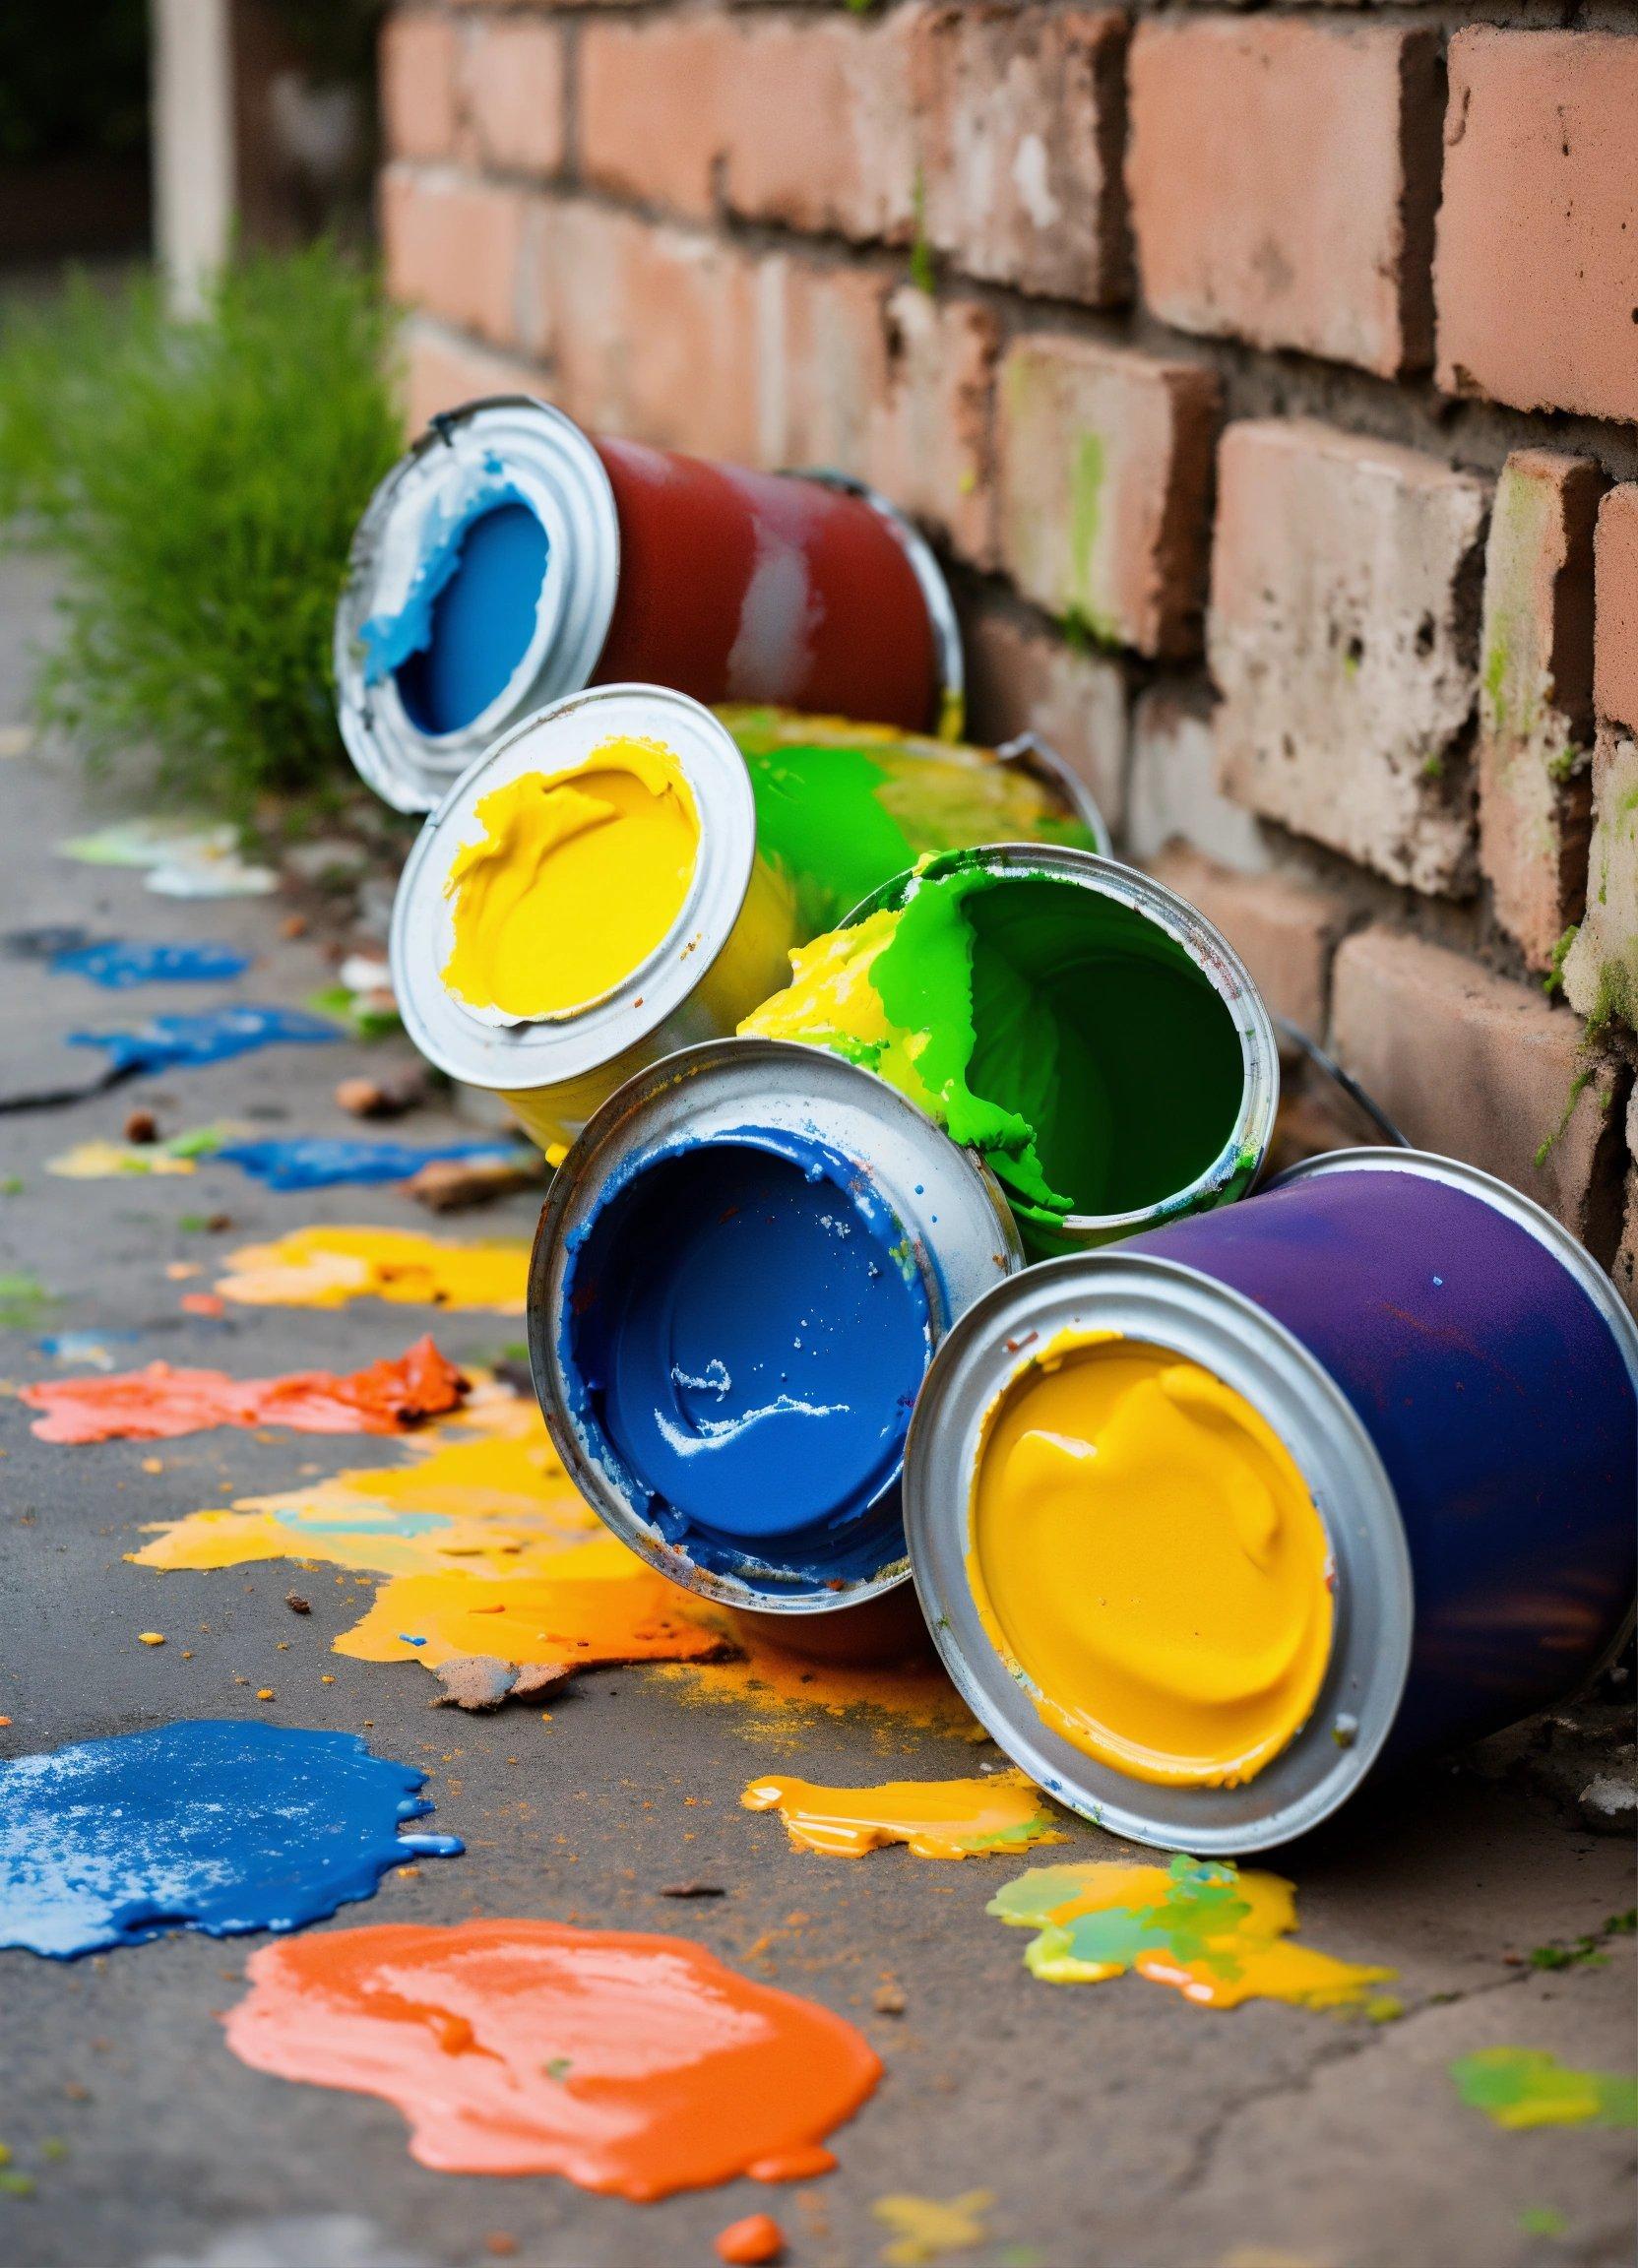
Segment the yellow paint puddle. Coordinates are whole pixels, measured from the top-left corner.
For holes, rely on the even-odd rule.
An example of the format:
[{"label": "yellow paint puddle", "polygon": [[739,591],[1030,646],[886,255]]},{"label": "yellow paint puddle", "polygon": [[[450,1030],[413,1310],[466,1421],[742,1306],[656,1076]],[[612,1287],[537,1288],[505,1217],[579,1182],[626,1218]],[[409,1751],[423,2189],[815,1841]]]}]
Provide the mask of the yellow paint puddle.
[{"label": "yellow paint puddle", "polygon": [[1043,1797],[1022,1772],[1006,1771],[982,1778],[895,1782],[864,1788],[839,1788],[779,1776],[752,1781],[742,1793],[741,1805],[750,1810],[778,1809],[795,1847],[830,1856],[853,1858],[900,1842],[918,1858],[958,1860],[978,1854],[1000,1855],[1043,1843],[1063,1842]]},{"label": "yellow paint puddle", "polygon": [[989,2241],[988,2216],[996,2202],[996,2192],[979,2188],[943,2201],[911,2193],[890,2193],[872,2202],[871,2215],[892,2236],[880,2255],[889,2268],[919,2268],[950,2253],[973,2249]]},{"label": "yellow paint puddle", "polygon": [[1031,1869],[1003,1887],[986,1911],[1007,1922],[1039,1931],[1024,1953],[1031,1974],[1054,1984],[1100,1983],[1130,1972],[1178,1990],[1195,2006],[1227,2009],[1252,1998],[1268,1998],[1316,2009],[1363,2009],[1372,1986],[1395,1976],[1392,1970],[1354,1966],[1288,1940],[1296,1923],[1294,1887],[1278,1875],[1177,1857],[1166,1865],[1112,1861]]},{"label": "yellow paint puddle", "polygon": [[520,1239],[452,1244],[417,1232],[359,1227],[308,1227],[268,1244],[244,1247],[231,1254],[216,1289],[224,1296],[242,1303],[337,1307],[358,1297],[517,1314],[525,1308],[530,1246]]},{"label": "yellow paint puddle", "polygon": [[884,1665],[826,1664],[776,1645],[728,1610],[694,1606],[701,1618],[733,1638],[738,1656],[703,1665],[679,1666],[657,1672],[677,1684],[680,1698],[691,1702],[733,1705],[743,1713],[745,1733],[773,1746],[794,1749],[800,1745],[804,1722],[813,1714],[840,1716],[856,1712],[874,1720],[878,1732],[932,1732],[978,1738],[982,1734],[938,1664],[930,1659]]}]

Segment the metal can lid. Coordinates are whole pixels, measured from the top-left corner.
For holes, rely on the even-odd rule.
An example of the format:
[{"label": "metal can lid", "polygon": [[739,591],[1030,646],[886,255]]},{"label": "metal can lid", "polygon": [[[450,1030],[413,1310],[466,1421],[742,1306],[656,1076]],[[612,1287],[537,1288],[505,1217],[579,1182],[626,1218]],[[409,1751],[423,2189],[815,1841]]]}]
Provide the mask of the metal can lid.
[{"label": "metal can lid", "polygon": [[[511,1093],[555,1086],[607,1064],[664,1023],[693,993],[727,942],[749,888],[755,851],[755,815],[750,784],[737,747],[713,714],[684,694],[647,685],[611,685],[571,696],[524,720],[467,771],[426,823],[406,863],[394,902],[390,951],[394,986],[405,1027],[423,1057],[467,1085]],[[443,977],[456,942],[447,885],[460,850],[482,837],[475,807],[492,792],[531,773],[550,779],[573,773],[615,736],[662,744],[691,793],[700,830],[694,872],[676,919],[656,951],[603,996],[549,1022],[497,1019],[457,999]]]},{"label": "metal can lid", "polygon": [[[1335,1380],[1291,1332],[1248,1298],[1205,1274],[1158,1255],[1111,1250],[1050,1259],[993,1290],[962,1318],[934,1357],[906,1444],[905,1529],[917,1595],[946,1668],[969,1705],[1006,1753],[1054,1797],[1094,1821],[1140,1842],[1206,1855],[1236,1855],[1275,1846],[1310,1829],[1347,1799],[1380,1752],[1395,1720],[1409,1670],[1414,1616],[1411,1563],[1395,1493],[1375,1445]],[[1211,1371],[1264,1418],[1291,1453],[1324,1524],[1336,1572],[1331,1654],[1317,1701],[1302,1728],[1254,1776],[1235,1787],[1172,1787],[1137,1780],[1101,1763],[1050,1727],[984,1626],[970,1571],[972,1487],[993,1411],[1033,1366],[1037,1350],[1068,1334],[1107,1332],[1181,1354]]]},{"label": "metal can lid", "polygon": [[[440,416],[378,486],[356,529],[335,620],[334,658],[340,729],[360,777],[388,802],[405,811],[428,811],[494,739],[531,712],[587,684],[605,640],[615,603],[620,562],[619,523],[607,474],[589,437],[561,411],[529,396],[486,398]],[[535,515],[543,537],[544,564],[531,631],[505,681],[475,714],[447,730],[435,730],[407,705],[399,675],[405,660],[427,644],[440,573],[450,573],[467,532],[479,517],[505,503],[520,505]]]}]

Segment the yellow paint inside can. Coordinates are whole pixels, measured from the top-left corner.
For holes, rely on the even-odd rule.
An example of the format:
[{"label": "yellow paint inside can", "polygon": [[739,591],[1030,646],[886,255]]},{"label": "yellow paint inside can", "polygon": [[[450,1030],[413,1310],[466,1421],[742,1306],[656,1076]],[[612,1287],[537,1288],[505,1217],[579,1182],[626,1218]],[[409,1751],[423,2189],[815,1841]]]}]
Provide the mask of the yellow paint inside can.
[{"label": "yellow paint inside can", "polygon": [[606,996],[643,967],[670,933],[684,906],[697,862],[701,831],[693,797],[674,755],[658,740],[616,734],[598,744],[579,767],[562,774],[526,773],[478,800],[473,814],[482,834],[460,849],[450,868],[444,894],[453,904],[454,947],[442,975],[449,991],[468,1006],[528,1022],[574,1016]]},{"label": "yellow paint inside can", "polygon": [[1168,1350],[1107,1334],[1066,1336],[1048,1345],[990,1412],[974,1481],[969,1574],[985,1631],[1051,1728],[1097,1761],[1142,1781],[1180,1786],[1230,1786],[1250,1779],[1284,1749],[1310,1715],[1326,1671],[1333,1630],[1332,1569],[1325,1527],[1293,1460],[1262,1416],[1212,1372]]}]

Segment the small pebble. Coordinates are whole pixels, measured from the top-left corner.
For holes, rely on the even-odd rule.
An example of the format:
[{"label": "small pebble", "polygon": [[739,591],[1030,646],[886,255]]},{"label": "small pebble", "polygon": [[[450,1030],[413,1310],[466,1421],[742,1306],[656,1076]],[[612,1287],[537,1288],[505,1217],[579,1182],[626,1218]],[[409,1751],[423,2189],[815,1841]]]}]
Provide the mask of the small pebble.
[{"label": "small pebble", "polygon": [[285,1595],[285,1605],[292,1611],[298,1614],[305,1615],[311,1613],[311,1606],[309,1600],[293,1591]]},{"label": "small pebble", "polygon": [[158,1138],[158,1123],[152,1110],[139,1107],[128,1112],[124,1127],[124,1138],[128,1143],[145,1145],[157,1142]]}]

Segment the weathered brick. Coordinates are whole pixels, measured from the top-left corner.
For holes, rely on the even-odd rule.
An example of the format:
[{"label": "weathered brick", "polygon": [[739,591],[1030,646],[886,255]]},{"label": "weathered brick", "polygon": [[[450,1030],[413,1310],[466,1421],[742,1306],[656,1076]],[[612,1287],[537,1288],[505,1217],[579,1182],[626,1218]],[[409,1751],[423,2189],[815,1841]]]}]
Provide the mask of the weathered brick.
[{"label": "weathered brick", "polygon": [[420,432],[434,413],[490,394],[546,393],[546,380],[537,365],[491,351],[443,329],[424,315],[410,318],[405,328],[407,426],[412,435]]},{"label": "weathered brick", "polygon": [[1449,392],[1484,394],[1522,409],[1563,409],[1627,419],[1638,415],[1638,166],[1634,162],[1634,120],[1638,118],[1638,39],[1589,31],[1509,31],[1475,26],[1451,41],[1443,189],[1435,269],[1439,384]]},{"label": "weathered brick", "polygon": [[1249,876],[1237,873],[1183,844],[1175,844],[1149,862],[1156,877],[1201,910],[1242,957],[1271,1011],[1317,1039],[1325,1032],[1331,960],[1347,924],[1347,908],[1338,895],[1284,875]]},{"label": "weathered brick", "polygon": [[1039,733],[1069,765],[1091,793],[1111,831],[1122,826],[1126,737],[1126,691],[1124,667],[1112,658],[1076,651],[1062,640],[990,605],[973,613],[963,624],[969,679],[969,728],[976,739],[992,746],[1028,729]]},{"label": "weathered brick", "polygon": [[1460,892],[1471,880],[1473,829],[1464,746],[1476,704],[1478,582],[1488,490],[1483,482],[1426,456],[1301,419],[1230,424],[1221,447],[1208,643],[1213,673],[1225,699],[1216,716],[1221,785],[1241,803],[1425,892]]},{"label": "weathered brick", "polygon": [[484,18],[467,28],[461,58],[464,108],[477,163],[496,169],[547,177],[562,168],[565,148],[566,102],[564,36],[557,25],[534,21]]},{"label": "weathered brick", "polygon": [[380,89],[385,146],[391,157],[433,161],[453,155],[458,125],[457,32],[449,18],[422,12],[399,10],[390,15],[382,31],[380,53]]},{"label": "weathered brick", "polygon": [[1130,70],[1131,142],[1127,169],[1144,300],[1179,328],[1353,362],[1389,376],[1432,360],[1429,263],[1438,179],[1437,34],[1384,24],[1338,25],[1297,18],[1146,18],[1134,37]]},{"label": "weathered brick", "polygon": [[1478,758],[1480,862],[1492,886],[1495,914],[1535,968],[1546,970],[1565,928],[1581,917],[1592,805],[1588,770],[1592,736],[1593,536],[1605,475],[1592,460],[1525,449],[1510,456],[1498,481],[1485,555]]},{"label": "weathered brick", "polygon": [[1616,1077],[1610,1064],[1585,1050],[1577,1018],[1548,1001],[1538,986],[1502,978],[1454,951],[1374,926],[1344,941],[1333,968],[1333,1032],[1336,1053],[1416,1145],[1468,1160],[1539,1201],[1576,1233],[1583,1233],[1610,1166]]},{"label": "weathered brick", "polygon": [[1124,644],[1148,655],[1177,655],[1197,647],[1206,540],[1206,498],[1219,399],[1217,377],[1204,367],[1064,337],[1040,335],[1014,343],[1001,364],[998,402],[998,524],[1000,559],[1024,594],[1102,642]]},{"label": "weathered brick", "polygon": [[1257,819],[1223,794],[1217,784],[1217,760],[1211,699],[1205,687],[1163,683],[1148,688],[1133,706],[1124,842],[1129,855],[1139,863],[1150,863],[1172,843],[1183,842],[1222,864],[1245,874],[1266,871],[1272,862]]},{"label": "weathered brick", "polygon": [[915,10],[911,21],[914,79],[912,109],[919,130],[916,157],[922,188],[921,223],[927,243],[969,275],[1038,292],[1099,304],[1115,304],[1131,293],[1120,158],[1126,23],[1118,12],[1079,8],[1047,10],[966,0],[964,4]]},{"label": "weathered brick", "polygon": [[1573,1008],[1598,1028],[1616,1016],[1630,1029],[1638,1025],[1638,740],[1614,724],[1600,724],[1593,769],[1594,820],[1588,867],[1586,912],[1563,965],[1564,991]]},{"label": "weathered brick", "polygon": [[400,301],[421,306],[454,325],[503,347],[519,344],[525,334],[523,258],[528,205],[521,190],[394,164],[381,177],[381,215],[389,291]]},{"label": "weathered brick", "polygon": [[1600,509],[1596,544],[1595,698],[1598,714],[1638,733],[1638,482],[1629,482],[1609,490]]}]

